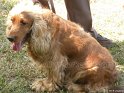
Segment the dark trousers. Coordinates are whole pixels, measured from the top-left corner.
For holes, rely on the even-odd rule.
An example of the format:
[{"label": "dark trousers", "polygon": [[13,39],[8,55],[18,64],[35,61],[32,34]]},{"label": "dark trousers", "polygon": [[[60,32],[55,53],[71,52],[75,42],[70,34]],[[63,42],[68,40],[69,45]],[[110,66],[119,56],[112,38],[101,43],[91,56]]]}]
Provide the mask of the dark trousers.
[{"label": "dark trousers", "polygon": [[89,0],[65,0],[65,4],[66,6],[69,19],[74,22],[79,24],[84,27],[85,31],[91,31],[92,27],[92,20],[91,13],[90,9]]},{"label": "dark trousers", "polygon": [[[77,23],[83,27],[85,31],[90,32],[93,37],[97,38],[97,34],[95,30],[93,32],[92,25],[92,20],[90,8],[89,0],[64,0],[65,2],[66,7],[68,15],[68,19],[76,23]],[[49,8],[47,0],[39,0],[40,3],[46,7],[47,5],[48,7]],[[51,2],[52,0],[49,1]]]}]

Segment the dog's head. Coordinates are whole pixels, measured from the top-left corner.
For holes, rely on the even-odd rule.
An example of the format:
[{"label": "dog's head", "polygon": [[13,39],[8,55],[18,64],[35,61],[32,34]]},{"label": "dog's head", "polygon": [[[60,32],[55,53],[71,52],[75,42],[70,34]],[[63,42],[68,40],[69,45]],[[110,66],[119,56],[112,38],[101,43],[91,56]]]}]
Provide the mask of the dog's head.
[{"label": "dog's head", "polygon": [[38,19],[36,20],[36,18],[34,17],[37,12],[38,14],[41,10],[41,7],[37,6],[36,6],[29,4],[28,5],[23,3],[24,4],[18,4],[14,7],[12,9],[9,13],[8,15],[7,22],[6,34],[7,38],[11,43],[12,41],[12,46],[13,50],[18,51],[20,50],[22,46],[30,37],[31,32],[34,24],[34,20],[36,21],[38,21]]},{"label": "dog's head", "polygon": [[18,51],[20,50],[22,45],[28,38],[30,33],[31,33],[31,29],[33,22],[33,18],[26,12],[22,12],[18,14],[10,17],[12,18],[9,20],[11,20],[8,25],[7,28],[6,32],[7,38],[11,43],[12,41],[12,44],[13,50]]}]

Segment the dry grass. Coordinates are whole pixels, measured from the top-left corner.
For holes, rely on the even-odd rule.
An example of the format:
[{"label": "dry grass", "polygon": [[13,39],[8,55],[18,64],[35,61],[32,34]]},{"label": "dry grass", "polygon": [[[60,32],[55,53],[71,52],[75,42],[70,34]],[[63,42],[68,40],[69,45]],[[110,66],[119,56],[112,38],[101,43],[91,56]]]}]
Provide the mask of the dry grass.
[{"label": "dry grass", "polygon": [[[5,20],[8,12],[12,7],[16,1],[17,0],[0,0],[0,93],[33,93],[30,89],[29,85],[31,84],[31,83],[35,78],[42,77],[42,72],[38,71],[31,63],[26,53],[26,47],[23,48],[23,51],[22,51],[18,53],[14,53],[10,48],[10,43],[6,40],[5,33]],[[102,35],[114,41],[117,45],[114,47],[110,49],[109,49],[112,54],[114,58],[117,62],[118,64],[118,68],[120,75],[118,80],[117,85],[122,86],[124,86],[124,30],[123,32],[124,28],[124,10],[123,6],[124,4],[124,0],[92,0],[91,5],[92,14],[93,18],[93,25],[96,30]],[[63,0],[55,0],[55,7],[57,7],[57,14],[65,18],[66,18],[66,13]],[[61,91],[60,93],[65,93]]]}]

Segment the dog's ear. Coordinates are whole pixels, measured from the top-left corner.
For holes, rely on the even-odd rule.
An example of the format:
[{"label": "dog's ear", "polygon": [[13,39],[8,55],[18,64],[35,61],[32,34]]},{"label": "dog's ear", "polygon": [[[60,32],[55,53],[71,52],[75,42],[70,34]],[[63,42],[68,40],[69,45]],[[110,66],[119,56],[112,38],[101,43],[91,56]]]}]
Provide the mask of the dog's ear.
[{"label": "dog's ear", "polygon": [[32,31],[33,35],[38,36],[42,36],[43,33],[48,30],[47,26],[47,22],[43,19],[42,14],[38,15],[40,14],[34,14],[33,17],[34,20],[32,26]]},{"label": "dog's ear", "polygon": [[[33,41],[35,41],[34,45],[36,43],[37,43],[37,47],[38,51],[41,50],[43,51],[41,52],[45,52],[49,50],[48,49],[50,48],[51,37],[51,34],[48,27],[49,27],[47,21],[45,21],[42,15],[43,14],[35,14],[33,15],[34,21],[33,20],[32,30],[31,37]],[[42,46],[40,45],[45,44]]]}]

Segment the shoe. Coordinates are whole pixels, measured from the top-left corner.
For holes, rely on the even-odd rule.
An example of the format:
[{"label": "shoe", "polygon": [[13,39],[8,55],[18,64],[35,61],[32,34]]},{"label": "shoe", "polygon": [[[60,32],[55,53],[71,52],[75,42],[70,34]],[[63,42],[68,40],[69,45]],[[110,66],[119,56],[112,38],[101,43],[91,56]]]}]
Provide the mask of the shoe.
[{"label": "shoe", "polygon": [[109,39],[104,37],[99,34],[98,34],[96,39],[103,47],[110,48],[114,46],[115,45],[112,41],[112,40]]},{"label": "shoe", "polygon": [[110,48],[116,45],[116,44],[112,42],[113,41],[109,39],[104,37],[97,33],[95,29],[93,27],[90,32],[91,35],[100,43],[103,47]]}]

